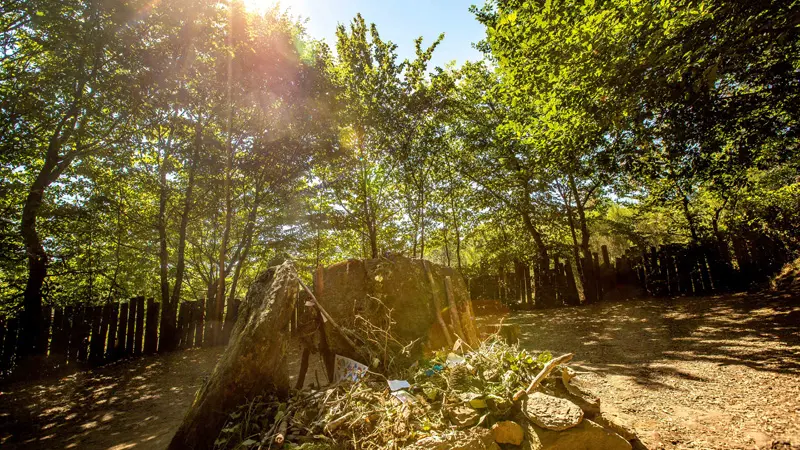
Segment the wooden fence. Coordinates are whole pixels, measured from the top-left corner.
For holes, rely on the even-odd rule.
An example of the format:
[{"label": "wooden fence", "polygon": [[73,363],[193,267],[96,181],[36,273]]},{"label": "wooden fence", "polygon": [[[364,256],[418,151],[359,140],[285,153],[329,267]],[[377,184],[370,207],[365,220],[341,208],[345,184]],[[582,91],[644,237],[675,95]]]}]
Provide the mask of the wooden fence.
[{"label": "wooden fence", "polygon": [[[107,303],[101,306],[83,305],[52,308],[48,306],[43,308],[44,325],[39,338],[39,348],[45,349],[45,369],[56,369],[68,366],[81,367],[99,365],[130,356],[156,353],[159,349],[159,332],[160,304],[151,298],[136,297],[127,302]],[[180,303],[177,321],[178,348],[203,347],[227,344],[232,329],[238,315],[240,300],[228,302],[224,317],[205,313],[212,310],[213,299]],[[9,373],[17,362],[17,342],[19,331],[19,322],[16,317],[0,322],[0,375]]]},{"label": "wooden fence", "polygon": [[[631,248],[621,257],[610,260],[606,246],[601,247],[601,254],[594,253],[592,262],[596,278],[590,281],[603,298],[694,296],[742,290],[760,282],[764,282],[792,258],[791,252],[778,241],[756,234],[733,236],[727,241],[711,241],[700,244],[673,244],[645,249]],[[514,272],[506,272],[502,269],[496,274],[485,274],[469,279],[470,296],[476,300],[497,300],[525,307],[534,307],[530,267],[523,262],[514,261]],[[567,306],[580,304],[578,288],[582,275],[574,270],[572,261],[555,258],[546,275],[551,277],[557,293],[557,305]]]}]

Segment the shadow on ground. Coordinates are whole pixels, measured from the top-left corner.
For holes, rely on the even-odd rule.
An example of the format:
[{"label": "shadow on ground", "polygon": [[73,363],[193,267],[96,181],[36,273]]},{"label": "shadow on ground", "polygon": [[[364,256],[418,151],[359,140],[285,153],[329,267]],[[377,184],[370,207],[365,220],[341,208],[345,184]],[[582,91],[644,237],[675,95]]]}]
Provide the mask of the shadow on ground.
[{"label": "shadow on ground", "polygon": [[0,443],[4,449],[26,448],[75,449],[92,448],[96,449],[165,448],[204,377],[212,370],[221,348],[182,351],[171,355],[146,357],[120,362],[94,370],[76,373],[63,378],[19,383],[0,387]]},{"label": "shadow on ground", "polygon": [[[721,365],[744,365],[758,370],[800,375],[800,301],[788,295],[759,294],[712,297],[630,301],[561,309],[519,313],[506,318],[505,323],[515,323],[521,325],[520,344],[526,348],[534,350],[549,350],[555,353],[575,352],[577,360],[598,370],[635,377],[637,382],[653,387],[667,387],[655,380],[665,375],[703,381],[700,377],[659,365],[670,360],[708,361]],[[498,317],[483,317],[484,323],[497,322]]]}]

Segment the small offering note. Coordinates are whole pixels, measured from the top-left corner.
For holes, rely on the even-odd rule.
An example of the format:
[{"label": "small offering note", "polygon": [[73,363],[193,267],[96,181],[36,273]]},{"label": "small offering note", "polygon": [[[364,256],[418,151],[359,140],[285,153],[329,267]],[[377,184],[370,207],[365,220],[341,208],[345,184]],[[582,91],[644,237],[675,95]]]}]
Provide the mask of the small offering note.
[{"label": "small offering note", "polygon": [[357,381],[368,371],[368,366],[362,364],[349,358],[338,355],[336,355],[334,369],[334,382],[338,382],[344,380]]}]

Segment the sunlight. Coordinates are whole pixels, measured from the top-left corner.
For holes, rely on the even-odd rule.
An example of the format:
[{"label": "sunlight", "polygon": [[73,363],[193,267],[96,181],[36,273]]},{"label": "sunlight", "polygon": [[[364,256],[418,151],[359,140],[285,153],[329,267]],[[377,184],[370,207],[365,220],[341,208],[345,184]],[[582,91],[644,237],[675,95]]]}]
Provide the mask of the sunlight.
[{"label": "sunlight", "polygon": [[285,10],[289,9],[292,13],[297,14],[299,13],[304,0],[284,0],[280,1],[270,0],[242,0],[246,8],[251,11],[262,13],[270,9],[277,4],[280,10]]}]

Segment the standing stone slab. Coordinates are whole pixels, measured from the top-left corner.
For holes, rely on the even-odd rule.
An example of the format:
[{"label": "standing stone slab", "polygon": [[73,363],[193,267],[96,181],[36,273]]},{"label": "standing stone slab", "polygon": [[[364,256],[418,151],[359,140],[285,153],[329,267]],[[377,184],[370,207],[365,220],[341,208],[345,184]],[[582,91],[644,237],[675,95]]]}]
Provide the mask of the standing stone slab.
[{"label": "standing stone slab", "polygon": [[229,345],[209,378],[200,389],[182,423],[169,445],[168,449],[211,449],[229,413],[244,401],[267,392],[282,395],[288,395],[289,383],[286,367],[285,354],[289,339],[289,322],[294,311],[298,292],[298,278],[291,260],[262,273],[250,287],[245,301],[241,306],[238,319],[233,329]]},{"label": "standing stone slab", "polygon": [[583,420],[583,411],[576,405],[568,400],[544,394],[539,391],[530,395],[526,401],[524,407],[524,413],[529,420],[536,425],[545,429],[557,431],[565,430],[576,426]]}]

